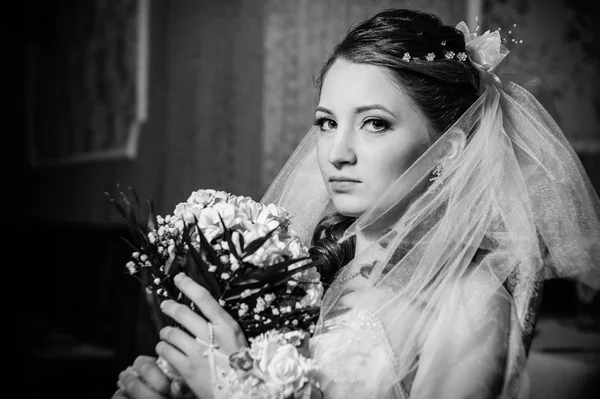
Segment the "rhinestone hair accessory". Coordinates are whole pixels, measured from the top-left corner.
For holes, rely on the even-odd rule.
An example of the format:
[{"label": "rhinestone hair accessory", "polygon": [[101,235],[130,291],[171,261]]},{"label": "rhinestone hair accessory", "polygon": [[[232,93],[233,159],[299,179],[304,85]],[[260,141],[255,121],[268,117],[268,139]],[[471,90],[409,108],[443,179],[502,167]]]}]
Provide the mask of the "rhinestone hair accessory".
[{"label": "rhinestone hair accessory", "polygon": [[[465,22],[461,21],[455,28],[464,34],[466,52],[456,52],[446,48],[447,40],[441,40],[440,45],[443,50],[443,57],[437,56],[435,52],[429,52],[424,56],[418,57],[412,56],[409,52],[405,52],[403,56],[403,61],[409,62],[415,60],[424,60],[430,62],[439,59],[451,60],[456,59],[461,62],[465,62],[468,58],[478,70],[487,72],[491,72],[502,60],[509,52],[503,43],[507,43],[507,39],[500,36],[500,28],[493,32],[489,30],[478,36],[479,26],[477,26],[474,32],[471,32]],[[517,40],[511,37],[510,42],[517,44],[522,44],[524,40]],[[507,34],[512,35],[512,28]],[[513,24],[513,28],[518,25]]]}]

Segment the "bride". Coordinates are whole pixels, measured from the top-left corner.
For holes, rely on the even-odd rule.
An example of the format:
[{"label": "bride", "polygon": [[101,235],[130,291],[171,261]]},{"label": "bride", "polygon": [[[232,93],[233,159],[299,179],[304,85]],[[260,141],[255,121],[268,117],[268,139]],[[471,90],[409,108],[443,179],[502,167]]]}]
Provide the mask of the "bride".
[{"label": "bride", "polygon": [[[570,144],[543,105],[545,96],[540,81],[499,73],[499,64],[508,53],[497,32],[471,33],[464,23],[452,28],[430,14],[402,9],[384,11],[351,29],[326,62],[318,79],[319,101],[313,126],[262,199],[285,207],[294,216],[293,227],[311,246],[311,253],[325,261],[322,278],[331,283],[324,296],[319,323],[311,341],[312,355],[320,364],[320,389],[313,391],[313,398],[517,398],[529,396],[525,366],[541,283],[547,278],[573,278],[600,290],[600,202]],[[196,397],[229,397],[215,372],[214,357],[206,356],[206,341],[224,358],[248,343],[237,324],[206,291],[184,276],[176,284],[201,308],[206,320],[184,306],[171,301],[164,302],[163,312],[177,320],[197,337],[175,328],[164,328],[155,351],[178,371]],[[168,397],[178,387],[162,374],[154,358],[140,357],[120,375],[116,397]]]}]

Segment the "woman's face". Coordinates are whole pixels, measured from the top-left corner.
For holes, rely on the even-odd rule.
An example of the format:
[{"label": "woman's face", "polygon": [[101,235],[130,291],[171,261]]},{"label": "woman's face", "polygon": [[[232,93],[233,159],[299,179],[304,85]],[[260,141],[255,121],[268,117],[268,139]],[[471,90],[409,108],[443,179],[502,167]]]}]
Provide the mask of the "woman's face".
[{"label": "woman's face", "polygon": [[328,72],[322,84],[320,100],[316,112],[316,123],[320,128],[317,150],[319,166],[325,183],[337,211],[344,215],[358,217],[374,203],[381,195],[428,148],[429,138],[427,121],[409,96],[402,91],[384,68],[372,65],[351,63],[344,60],[336,60]]}]

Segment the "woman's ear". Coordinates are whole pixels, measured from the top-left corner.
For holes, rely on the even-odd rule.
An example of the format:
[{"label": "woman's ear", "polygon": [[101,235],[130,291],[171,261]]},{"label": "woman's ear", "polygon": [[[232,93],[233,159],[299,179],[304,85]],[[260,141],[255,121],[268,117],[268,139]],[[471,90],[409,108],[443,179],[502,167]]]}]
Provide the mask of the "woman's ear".
[{"label": "woman's ear", "polygon": [[457,127],[455,127],[446,133],[447,139],[444,145],[444,161],[452,163],[461,156],[460,155],[464,149],[466,144],[466,135],[464,131]]}]

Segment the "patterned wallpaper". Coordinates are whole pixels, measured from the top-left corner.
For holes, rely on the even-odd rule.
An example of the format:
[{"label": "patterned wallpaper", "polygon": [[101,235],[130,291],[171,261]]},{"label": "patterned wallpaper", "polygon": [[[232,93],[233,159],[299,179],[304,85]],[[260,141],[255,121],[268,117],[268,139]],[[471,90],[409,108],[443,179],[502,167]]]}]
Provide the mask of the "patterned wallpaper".
[{"label": "patterned wallpaper", "polygon": [[506,58],[506,66],[538,76],[549,86],[553,93],[558,116],[558,122],[577,151],[581,153],[600,153],[600,45],[600,27],[597,22],[600,16],[594,5],[595,1],[585,0],[484,0],[482,28],[495,30],[500,27],[504,33],[511,31],[512,36],[524,43],[511,46],[512,53]]},{"label": "patterned wallpaper", "polygon": [[466,1],[426,0],[411,1],[401,0],[312,0],[265,0],[264,5],[265,14],[264,43],[265,53],[262,125],[264,163],[262,167],[262,186],[266,189],[293,150],[310,127],[314,118],[314,109],[317,102],[315,89],[312,78],[326,59],[331,50],[352,24],[361,21],[386,8],[414,8],[436,13],[448,24],[455,24],[466,18]]}]

